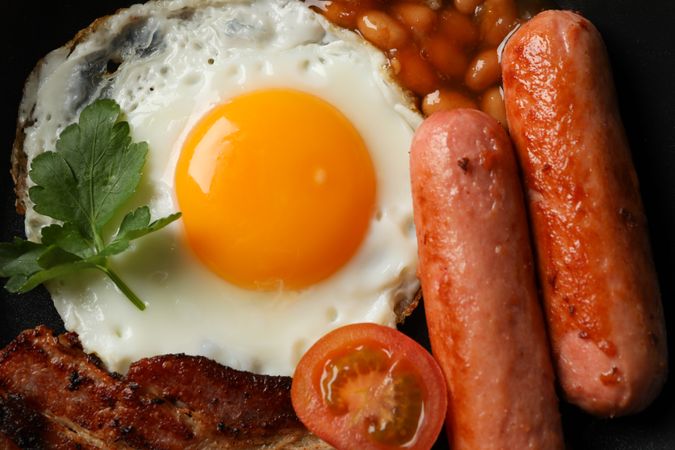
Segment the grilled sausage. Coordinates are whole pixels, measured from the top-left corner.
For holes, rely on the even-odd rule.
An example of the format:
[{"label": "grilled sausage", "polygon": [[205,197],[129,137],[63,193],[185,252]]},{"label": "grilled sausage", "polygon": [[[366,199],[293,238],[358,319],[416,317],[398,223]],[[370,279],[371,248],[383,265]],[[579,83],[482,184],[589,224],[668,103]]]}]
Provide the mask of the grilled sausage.
[{"label": "grilled sausage", "polygon": [[411,172],[414,212],[419,249],[419,272],[433,353],[443,368],[449,387],[448,433],[452,449],[558,449],[563,447],[553,377],[542,315],[537,299],[524,203],[516,165],[509,139],[501,126],[486,114],[474,110],[459,109],[434,114],[421,125],[413,140],[411,154]]},{"label": "grilled sausage", "polygon": [[623,415],[641,410],[651,402],[662,387],[667,372],[667,355],[664,321],[658,285],[649,245],[645,218],[627,141],[619,115],[606,49],[598,32],[588,20],[569,11],[548,11],[539,14],[516,32],[506,45],[502,60],[507,118],[517,150],[526,185],[539,269],[555,364],[562,387],[569,401],[592,413],[603,416]]}]

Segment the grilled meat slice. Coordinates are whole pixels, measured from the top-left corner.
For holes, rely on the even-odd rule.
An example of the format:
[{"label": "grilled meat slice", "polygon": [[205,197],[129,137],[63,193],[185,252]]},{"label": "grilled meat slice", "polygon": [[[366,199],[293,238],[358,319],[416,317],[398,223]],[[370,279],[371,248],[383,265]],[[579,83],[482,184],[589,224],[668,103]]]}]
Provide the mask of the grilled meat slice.
[{"label": "grilled meat slice", "polygon": [[95,441],[118,444],[120,448],[152,448],[175,449],[185,448],[194,442],[194,434],[188,424],[183,423],[181,416],[186,412],[169,404],[159,404],[139,395],[136,388],[102,368],[96,359],[87,356],[83,351],[75,335],[68,333],[56,338],[45,326],[24,332],[4,350],[0,357],[0,381],[8,392],[23,397],[34,409],[59,422],[71,424],[76,432],[81,429]]},{"label": "grilled meat slice", "polygon": [[165,355],[141,360],[132,365],[127,376],[127,381],[141,385],[147,394],[157,398],[170,399],[174,402],[186,406],[189,410],[202,412],[207,430],[236,441],[247,448],[265,444],[275,435],[284,434],[296,439],[306,432],[293,410],[289,394],[291,382],[291,378],[254,375],[229,368],[203,357],[186,357],[182,355]]},{"label": "grilled meat slice", "polygon": [[5,450],[26,449],[36,450],[45,449],[68,450],[86,450],[103,448],[102,443],[90,435],[73,431],[74,424],[68,423],[46,412],[43,414],[33,408],[22,396],[9,393],[4,390],[0,389],[0,448]]},{"label": "grilled meat slice", "polygon": [[98,448],[113,449],[240,449],[259,448],[325,449],[330,447],[309,433],[296,418],[290,402],[290,378],[271,377],[236,371],[204,358],[181,355],[170,355],[142,360],[134,364],[127,378],[106,372],[99,360],[84,352],[75,334],[71,333],[55,336],[47,327],[39,327],[22,333],[0,353],[0,444],[8,440],[19,448],[80,449]]}]

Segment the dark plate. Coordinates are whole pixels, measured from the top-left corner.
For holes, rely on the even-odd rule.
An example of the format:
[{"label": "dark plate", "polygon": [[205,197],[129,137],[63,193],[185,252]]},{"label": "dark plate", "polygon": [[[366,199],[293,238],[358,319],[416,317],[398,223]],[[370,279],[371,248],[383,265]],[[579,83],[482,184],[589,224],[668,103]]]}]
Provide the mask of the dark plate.
[{"label": "dark plate", "polygon": [[[615,0],[611,2],[599,0],[559,0],[560,7],[582,11],[599,28],[609,48],[623,117],[631,145],[649,221],[656,265],[659,273],[668,327],[671,332],[669,342],[671,350],[675,354],[675,308],[671,303],[675,293],[672,265],[675,260],[675,237],[670,235],[675,229],[675,30],[675,4],[668,1]],[[23,233],[22,219],[15,214],[11,179],[8,175],[10,151],[14,136],[14,128],[23,82],[38,59],[51,50],[64,44],[79,30],[96,18],[133,3],[127,0],[32,1],[20,0],[3,7],[2,70],[3,113],[1,145],[3,154],[0,159],[1,242]],[[566,404],[561,405],[566,437],[570,449],[644,450],[675,449],[675,380],[671,376],[662,394],[648,410],[635,416],[613,420],[602,420],[591,417]],[[42,323],[62,331],[62,325],[44,289],[40,288],[19,298],[0,290],[0,346],[4,346],[22,330]],[[405,325],[405,331],[424,342],[427,338],[422,311],[418,310]],[[442,438],[437,448],[447,448]]]}]

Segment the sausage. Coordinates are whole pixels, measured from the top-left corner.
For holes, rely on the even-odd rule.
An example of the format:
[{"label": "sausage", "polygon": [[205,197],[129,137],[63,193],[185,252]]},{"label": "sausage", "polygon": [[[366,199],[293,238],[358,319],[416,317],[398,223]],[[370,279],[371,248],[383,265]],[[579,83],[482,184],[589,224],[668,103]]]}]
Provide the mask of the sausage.
[{"label": "sausage", "polygon": [[667,370],[667,353],[664,320],[658,285],[648,240],[646,220],[628,144],[619,114],[606,50],[598,32],[589,21],[571,11],[546,11],[538,15],[519,29],[506,44],[502,59],[507,118],[524,176],[547,318],[556,368],[561,385],[568,400],[591,413],[602,416],[617,416],[641,411],[656,397],[664,382]]},{"label": "sausage", "polygon": [[486,114],[475,110],[457,109],[435,113],[420,126],[413,140],[410,157],[414,215],[418,243],[419,271],[432,350],[445,374],[449,390],[447,426],[451,446],[454,450],[473,449],[562,449],[563,443],[552,369],[542,314],[537,298],[524,202],[515,161],[509,139],[501,126]]}]

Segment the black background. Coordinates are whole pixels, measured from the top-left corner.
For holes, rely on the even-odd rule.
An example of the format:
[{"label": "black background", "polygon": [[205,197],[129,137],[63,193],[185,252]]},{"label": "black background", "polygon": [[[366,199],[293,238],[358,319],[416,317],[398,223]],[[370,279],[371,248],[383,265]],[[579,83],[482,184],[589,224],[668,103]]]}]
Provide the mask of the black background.
[{"label": "black background", "polygon": [[[675,116],[675,1],[612,0],[560,1],[561,7],[580,11],[598,27],[608,47],[615,77],[622,115],[632,148],[634,161],[641,183],[641,190],[650,224],[650,231],[668,325],[671,354],[675,353],[675,280],[672,275],[675,256]],[[9,156],[14,136],[17,111],[24,81],[37,61],[49,51],[64,44],[94,19],[134,2],[126,0],[54,1],[14,1],[2,7],[2,54],[0,67],[3,117],[1,124],[0,151],[5,153],[0,159],[0,240],[5,241],[16,235],[23,235],[22,219],[14,213],[12,183],[9,174]],[[661,395],[648,410],[635,416],[611,420],[593,418],[568,405],[561,406],[567,444],[569,449],[646,450],[675,449],[675,377],[671,376]],[[44,323],[60,331],[62,325],[44,289],[40,288],[19,298],[0,290],[0,346],[4,345],[22,330]],[[426,342],[423,313],[419,308],[404,327],[404,331]],[[437,447],[447,448],[442,438]],[[675,367],[675,358],[671,357],[670,367]]]}]

